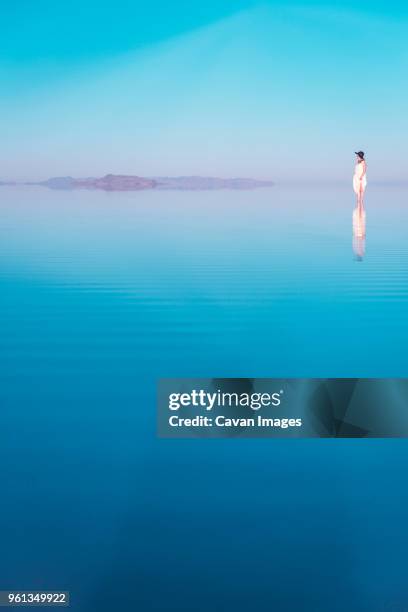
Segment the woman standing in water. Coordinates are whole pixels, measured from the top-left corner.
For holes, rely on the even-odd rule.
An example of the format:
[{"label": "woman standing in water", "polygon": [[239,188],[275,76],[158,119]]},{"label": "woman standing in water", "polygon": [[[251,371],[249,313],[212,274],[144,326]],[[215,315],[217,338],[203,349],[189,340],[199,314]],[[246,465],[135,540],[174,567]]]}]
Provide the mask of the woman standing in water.
[{"label": "woman standing in water", "polygon": [[355,153],[357,157],[353,179],[353,188],[357,196],[357,204],[355,209],[353,212],[353,249],[356,256],[357,260],[361,261],[364,257],[365,247],[366,221],[366,215],[363,204],[363,198],[365,189],[367,184],[366,171],[366,163],[363,150]]},{"label": "woman standing in water", "polygon": [[364,151],[359,151],[355,153],[357,157],[353,179],[353,188],[357,196],[357,205],[358,207],[362,206],[364,193],[367,184],[366,171],[367,166],[364,157]]}]

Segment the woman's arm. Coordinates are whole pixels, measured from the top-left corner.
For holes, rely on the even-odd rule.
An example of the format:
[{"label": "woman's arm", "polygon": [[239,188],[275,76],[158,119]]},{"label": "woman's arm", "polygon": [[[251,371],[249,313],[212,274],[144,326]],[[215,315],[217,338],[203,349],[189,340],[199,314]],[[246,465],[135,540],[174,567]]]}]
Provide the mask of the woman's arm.
[{"label": "woman's arm", "polygon": [[360,179],[361,181],[366,173],[366,162],[364,161],[362,162],[361,162],[363,167],[362,169],[362,173],[360,177]]}]

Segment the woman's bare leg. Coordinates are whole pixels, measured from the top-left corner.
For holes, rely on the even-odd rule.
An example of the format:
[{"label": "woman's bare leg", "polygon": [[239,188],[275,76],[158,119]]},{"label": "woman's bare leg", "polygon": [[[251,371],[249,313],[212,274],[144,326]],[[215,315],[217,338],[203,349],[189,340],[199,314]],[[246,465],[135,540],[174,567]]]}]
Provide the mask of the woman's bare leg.
[{"label": "woman's bare leg", "polygon": [[360,181],[360,183],[358,193],[358,206],[361,207],[363,206],[363,198],[364,192],[363,187],[361,183]]}]

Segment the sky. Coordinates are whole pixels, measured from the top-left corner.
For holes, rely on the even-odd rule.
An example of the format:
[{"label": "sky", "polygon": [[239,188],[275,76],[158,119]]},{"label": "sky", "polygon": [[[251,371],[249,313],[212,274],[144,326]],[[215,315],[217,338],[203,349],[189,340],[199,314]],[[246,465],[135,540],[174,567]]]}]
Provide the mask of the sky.
[{"label": "sky", "polygon": [[355,150],[366,150],[369,180],[404,181],[408,158],[406,149],[408,93],[408,3],[381,0],[292,2],[245,0],[153,0],[149,3],[132,0],[76,0],[56,2],[52,0],[3,0],[0,12],[3,33],[0,42],[0,179],[42,179],[52,176],[99,176],[110,172],[148,176],[194,174],[233,177],[267,178],[278,181],[351,180]]}]

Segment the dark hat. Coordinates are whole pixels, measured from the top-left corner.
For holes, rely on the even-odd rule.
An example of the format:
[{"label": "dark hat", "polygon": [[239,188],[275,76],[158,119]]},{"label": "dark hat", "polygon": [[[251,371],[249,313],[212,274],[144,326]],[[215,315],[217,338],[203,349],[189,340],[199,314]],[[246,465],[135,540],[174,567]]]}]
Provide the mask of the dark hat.
[{"label": "dark hat", "polygon": [[362,159],[364,159],[364,153],[363,151],[359,151],[354,153],[357,155]]}]

